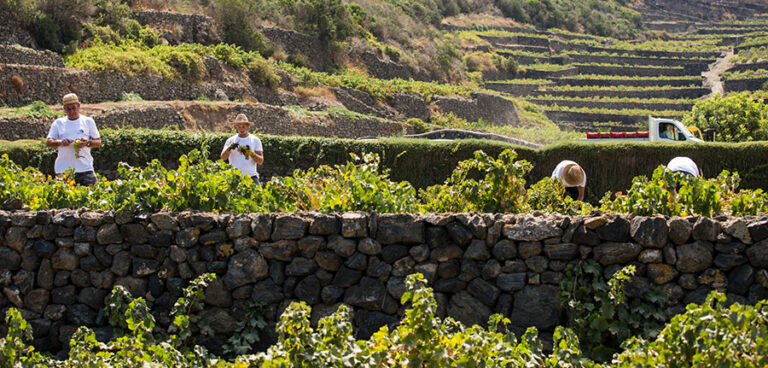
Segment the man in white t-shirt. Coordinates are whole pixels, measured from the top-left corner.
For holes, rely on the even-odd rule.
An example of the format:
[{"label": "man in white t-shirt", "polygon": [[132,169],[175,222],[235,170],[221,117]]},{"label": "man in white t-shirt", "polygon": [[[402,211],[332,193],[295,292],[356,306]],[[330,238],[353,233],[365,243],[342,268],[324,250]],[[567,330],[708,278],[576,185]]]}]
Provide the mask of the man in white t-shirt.
[{"label": "man in white t-shirt", "polygon": [[90,150],[101,146],[100,135],[93,119],[80,114],[80,104],[77,95],[71,93],[63,96],[62,101],[66,116],[59,118],[52,124],[47,136],[46,147],[59,149],[55,163],[54,170],[57,175],[61,175],[71,166],[75,171],[75,183],[82,185],[92,185],[96,183],[96,178],[93,166],[93,159]]},{"label": "man in white t-shirt", "polygon": [[238,133],[227,139],[221,154],[221,160],[228,160],[230,164],[241,171],[245,175],[250,176],[255,184],[260,185],[257,169],[257,165],[264,162],[262,143],[259,138],[249,133],[249,129],[252,124],[245,114],[238,114],[233,122]]},{"label": "man in white t-shirt", "polygon": [[583,201],[584,199],[586,180],[586,176],[584,171],[578,164],[573,161],[567,160],[562,160],[556,167],[553,172],[551,177],[564,185],[567,195],[576,200]]}]

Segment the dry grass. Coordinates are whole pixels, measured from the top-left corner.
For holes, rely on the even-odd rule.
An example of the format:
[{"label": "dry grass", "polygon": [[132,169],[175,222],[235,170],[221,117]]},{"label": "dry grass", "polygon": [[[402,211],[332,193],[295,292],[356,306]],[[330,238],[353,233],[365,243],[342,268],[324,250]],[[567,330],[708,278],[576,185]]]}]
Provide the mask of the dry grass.
[{"label": "dry grass", "polygon": [[332,90],[328,88],[323,86],[311,87],[298,86],[294,88],[294,93],[299,96],[303,98],[317,98],[321,97],[330,100],[336,100],[335,94]]}]

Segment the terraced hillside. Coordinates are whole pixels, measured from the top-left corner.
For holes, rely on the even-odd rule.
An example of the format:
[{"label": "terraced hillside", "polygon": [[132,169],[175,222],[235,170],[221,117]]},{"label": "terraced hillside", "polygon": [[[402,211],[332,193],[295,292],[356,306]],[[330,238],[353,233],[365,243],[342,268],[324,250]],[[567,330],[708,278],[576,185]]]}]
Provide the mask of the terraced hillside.
[{"label": "terraced hillside", "polygon": [[[251,48],[228,44],[227,17],[131,8],[125,13],[133,23],[107,23],[104,8],[80,43],[63,54],[23,47],[18,44],[40,48],[22,31],[0,37],[0,72],[0,104],[7,106],[0,113],[0,139],[39,138],[60,110],[57,103],[62,94],[76,92],[86,104],[87,110],[104,126],[172,127],[197,130],[228,130],[227,119],[242,111],[255,121],[255,131],[266,134],[332,136],[350,138],[400,135],[446,128],[481,130],[546,144],[579,136],[569,131],[609,130],[622,131],[643,128],[648,115],[681,118],[697,101],[717,91],[759,90],[768,79],[768,16],[756,16],[748,20],[720,22],[658,1],[638,7],[649,30],[658,29],[651,22],[676,23],[664,33],[650,31],[634,41],[599,36],[558,29],[541,30],[500,16],[498,9],[468,17],[465,13],[482,10],[462,8],[459,16],[443,18],[438,28],[432,26],[441,18],[433,16],[423,29],[407,29],[418,40],[409,45],[406,37],[392,34],[394,23],[377,26],[359,17],[352,36],[328,41],[330,31],[304,27],[305,33],[264,24],[253,30]],[[708,2],[712,9],[725,9],[732,19],[761,10],[759,2],[725,2]],[[399,25],[412,27],[419,14],[409,7]],[[377,14],[351,7],[356,14]],[[296,29],[298,14],[290,17]]]}]

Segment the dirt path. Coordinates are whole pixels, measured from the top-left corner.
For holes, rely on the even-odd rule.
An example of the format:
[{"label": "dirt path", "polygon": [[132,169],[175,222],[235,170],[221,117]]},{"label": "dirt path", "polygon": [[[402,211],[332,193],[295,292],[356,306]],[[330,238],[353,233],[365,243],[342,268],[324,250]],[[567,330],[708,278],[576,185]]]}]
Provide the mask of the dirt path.
[{"label": "dirt path", "polygon": [[710,69],[707,71],[702,73],[704,87],[709,88],[713,91],[709,94],[701,97],[702,100],[711,97],[717,93],[724,96],[724,90],[721,78],[721,74],[732,66],[731,60],[735,57],[733,50],[729,50],[724,57],[718,58],[714,63],[710,65]]}]

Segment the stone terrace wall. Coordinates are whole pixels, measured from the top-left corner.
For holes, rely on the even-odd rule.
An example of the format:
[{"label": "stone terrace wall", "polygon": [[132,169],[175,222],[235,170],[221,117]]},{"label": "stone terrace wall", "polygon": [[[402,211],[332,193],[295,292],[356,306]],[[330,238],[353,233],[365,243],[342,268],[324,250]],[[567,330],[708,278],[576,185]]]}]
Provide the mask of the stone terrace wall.
[{"label": "stone terrace wall", "polygon": [[161,36],[173,44],[188,43],[214,44],[222,42],[222,38],[217,29],[214,19],[205,15],[195,14],[187,14],[153,10],[140,10],[133,13],[133,18],[143,25],[147,25],[161,32]]},{"label": "stone terrace wall", "polygon": [[768,82],[768,77],[763,77],[759,78],[744,79],[728,80],[724,80],[724,88],[726,93],[730,92],[747,91],[751,91],[760,90],[765,83]]},{"label": "stone terrace wall", "polygon": [[482,92],[473,92],[470,99],[459,97],[449,96],[451,97],[437,96],[433,97],[434,104],[444,113],[452,112],[456,116],[471,122],[482,119],[495,125],[511,125],[516,126],[520,124],[520,119],[514,102],[498,95]]},{"label": "stone terrace wall", "polygon": [[14,45],[4,45],[0,44],[0,64],[13,64],[36,65],[59,67],[64,67],[64,63],[61,57],[57,54],[48,50],[35,50]]},{"label": "stone terrace wall", "polygon": [[5,8],[5,3],[0,6],[0,19],[3,19],[3,22],[0,22],[0,45],[9,45],[18,44],[27,47],[37,47],[34,39],[28,31],[24,30],[11,13]]},{"label": "stone terrace wall", "polygon": [[359,212],[328,215],[314,213],[230,215],[186,212],[127,215],[109,212],[60,210],[0,212],[0,309],[18,307],[35,328],[33,345],[42,350],[61,350],[79,325],[93,326],[101,340],[112,334],[101,311],[113,285],[125,285],[134,296],[146,298],[161,327],[169,326],[169,310],[185,285],[196,276],[208,272],[217,273],[217,279],[206,291],[204,318],[217,334],[205,340],[215,354],[254,300],[267,304],[264,316],[269,323],[261,342],[273,343],[275,320],[290,301],[303,300],[313,307],[313,323],[343,303],[353,307],[357,337],[366,338],[380,326],[396,324],[406,309],[397,302],[404,291],[404,277],[414,272],[423,273],[436,294],[439,316],[451,316],[465,323],[484,323],[492,312],[507,315],[516,333],[534,325],[546,335],[563,322],[557,290],[567,264],[593,258],[604,266],[607,277],[628,263],[637,266],[637,274],[628,290],[637,295],[647,292],[652,285],[660,285],[670,298],[667,318],[684,311],[686,303],[700,303],[711,290],[724,291],[731,302],[753,303],[768,296],[768,220],[761,218],[730,218],[630,217],[603,215],[570,217],[552,216],[473,214],[437,215],[380,214]]},{"label": "stone terrace wall", "polygon": [[326,70],[333,62],[333,56],[329,46],[325,44],[319,39],[315,37],[294,31],[273,27],[264,27],[259,29],[270,42],[280,47],[288,54],[300,54],[305,56],[309,61],[313,69],[318,70]]}]

